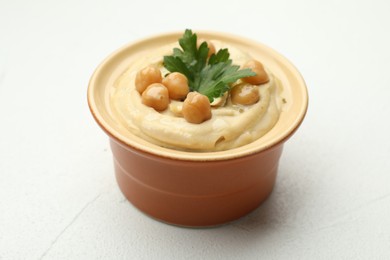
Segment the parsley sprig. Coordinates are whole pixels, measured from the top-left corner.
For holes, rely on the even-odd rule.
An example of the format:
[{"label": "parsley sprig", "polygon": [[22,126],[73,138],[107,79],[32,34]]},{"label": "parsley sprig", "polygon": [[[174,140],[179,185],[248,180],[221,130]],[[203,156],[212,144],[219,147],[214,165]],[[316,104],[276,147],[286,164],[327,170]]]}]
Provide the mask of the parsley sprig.
[{"label": "parsley sprig", "polygon": [[188,28],[179,40],[179,44],[182,49],[176,48],[173,49],[173,55],[169,56],[164,56],[164,65],[169,72],[179,72],[185,75],[188,79],[190,91],[196,91],[208,97],[211,103],[216,98],[221,96],[230,89],[230,84],[244,77],[255,76],[256,74],[250,69],[245,69],[239,70],[240,67],[232,64],[232,60],[228,58],[230,55],[227,49],[220,49],[216,54],[212,54],[208,60],[209,49],[207,43],[203,41],[198,49],[197,44],[197,35],[190,30]]}]

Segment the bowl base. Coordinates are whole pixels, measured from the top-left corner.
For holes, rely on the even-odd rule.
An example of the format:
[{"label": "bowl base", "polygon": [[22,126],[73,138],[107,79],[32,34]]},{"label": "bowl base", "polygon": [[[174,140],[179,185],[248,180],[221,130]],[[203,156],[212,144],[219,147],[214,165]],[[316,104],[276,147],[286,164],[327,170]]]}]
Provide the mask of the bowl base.
[{"label": "bowl base", "polygon": [[158,190],[141,182],[129,173],[124,170],[116,160],[114,160],[115,169],[115,173],[119,188],[124,195],[135,207],[148,216],[161,222],[181,227],[202,228],[220,226],[236,220],[248,214],[257,208],[268,198],[272,191],[275,183],[277,172],[277,165],[257,182],[250,187],[244,189],[237,192],[227,194],[211,196],[185,196]]}]

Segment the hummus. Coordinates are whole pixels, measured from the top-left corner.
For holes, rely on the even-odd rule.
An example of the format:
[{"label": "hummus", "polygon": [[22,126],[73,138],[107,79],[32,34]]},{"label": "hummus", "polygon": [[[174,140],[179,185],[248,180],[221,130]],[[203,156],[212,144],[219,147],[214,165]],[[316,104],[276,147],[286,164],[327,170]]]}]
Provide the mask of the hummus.
[{"label": "hummus", "polygon": [[[116,81],[110,90],[110,102],[113,115],[118,123],[132,133],[154,144],[169,148],[188,151],[217,151],[230,149],[244,145],[258,139],[264,135],[275,125],[278,120],[283,102],[281,96],[282,86],[272,73],[266,69],[270,80],[266,84],[261,84],[258,88],[260,99],[256,104],[244,106],[232,104],[231,99],[227,98],[225,106],[212,107],[212,118],[200,124],[193,124],[188,122],[182,117],[178,116],[174,108],[180,107],[182,102],[171,100],[170,107],[162,112],[158,112],[152,108],[142,104],[141,96],[135,88],[135,82],[136,73],[141,69],[149,65],[155,65],[159,67],[163,76],[169,72],[163,67],[163,55],[171,55],[173,47],[179,47],[174,43],[141,55],[136,63],[132,63]],[[218,41],[212,41],[217,50],[221,48],[228,48],[233,64],[240,65],[253,58],[234,47]]]}]

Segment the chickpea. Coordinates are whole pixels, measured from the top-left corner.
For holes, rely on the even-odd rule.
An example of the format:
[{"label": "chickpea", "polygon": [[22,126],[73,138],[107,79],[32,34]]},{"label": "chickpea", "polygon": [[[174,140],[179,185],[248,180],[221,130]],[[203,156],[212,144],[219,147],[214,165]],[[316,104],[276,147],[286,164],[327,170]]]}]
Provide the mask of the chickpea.
[{"label": "chickpea", "polygon": [[190,92],[185,100],[183,104],[182,112],[183,116],[186,120],[188,122],[196,124],[199,124],[211,118],[211,108],[209,100],[207,97],[197,92]]},{"label": "chickpea", "polygon": [[232,103],[237,104],[246,105],[250,105],[254,104],[258,102],[260,98],[260,95],[258,90],[258,86],[250,85],[252,84],[243,83],[234,87],[231,91],[231,99]]},{"label": "chickpea", "polygon": [[150,85],[149,85],[142,94],[142,103],[147,106],[151,107],[158,111],[164,111],[168,106],[170,101],[169,98],[168,90],[163,84],[159,83],[154,83]]},{"label": "chickpea", "polygon": [[209,49],[208,56],[209,57],[213,54],[217,53],[216,52],[216,50],[214,44],[210,41],[202,39],[199,39],[197,42],[198,49],[200,45],[204,42],[206,42]]},{"label": "chickpea", "polygon": [[189,91],[188,81],[185,75],[182,74],[178,72],[173,72],[163,79],[162,82],[166,87],[168,89],[169,95],[170,98],[176,100],[180,100],[184,99],[187,95]]},{"label": "chickpea", "polygon": [[162,82],[162,78],[160,70],[155,66],[149,66],[144,68],[137,72],[135,80],[135,84],[137,91],[141,94],[143,93],[148,86],[154,83],[160,83]]},{"label": "chickpea", "polygon": [[258,61],[254,60],[250,60],[244,64],[243,68],[249,68],[254,72],[257,74],[254,76],[243,78],[242,80],[248,83],[255,85],[261,84],[265,83],[269,81],[269,79],[268,75],[264,69],[263,64]]}]

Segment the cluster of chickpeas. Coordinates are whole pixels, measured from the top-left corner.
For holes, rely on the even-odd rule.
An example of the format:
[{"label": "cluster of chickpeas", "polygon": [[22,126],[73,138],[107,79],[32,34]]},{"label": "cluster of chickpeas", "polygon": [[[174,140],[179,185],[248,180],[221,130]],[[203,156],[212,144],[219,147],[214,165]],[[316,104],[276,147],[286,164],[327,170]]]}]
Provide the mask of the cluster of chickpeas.
[{"label": "cluster of chickpeas", "polygon": [[189,92],[188,80],[187,80],[186,76],[178,72],[174,72],[169,74],[163,79],[159,68],[153,66],[148,66],[137,73],[135,81],[135,85],[137,90],[141,95],[142,104],[153,108],[157,111],[163,111],[167,109],[171,100],[184,100],[181,112],[182,116],[189,122],[198,124],[211,118],[211,108],[210,103],[207,97],[197,92]]},{"label": "cluster of chickpeas", "polygon": [[[136,89],[141,95],[142,104],[151,107],[160,112],[166,110],[169,106],[171,100],[178,100],[183,102],[180,115],[184,117],[187,122],[199,124],[211,118],[211,105],[208,98],[204,95],[197,92],[190,92],[186,76],[178,72],[169,73],[166,77],[163,78],[160,69],[156,66],[147,66],[136,73],[135,84]],[[259,61],[251,60],[244,64],[243,68],[249,68],[257,74],[254,76],[243,78],[241,83],[233,87],[230,93],[230,97],[233,104],[248,105],[256,103],[260,98],[256,85],[265,83],[269,81],[268,76],[263,66]],[[209,49],[208,57],[215,53],[215,48],[212,43],[207,41]]]},{"label": "cluster of chickpeas", "polygon": [[260,97],[258,89],[258,85],[266,83],[270,80],[261,62],[254,60],[248,60],[243,66],[243,68],[250,68],[257,75],[244,78],[240,79],[243,82],[233,87],[230,93],[231,100],[233,104],[247,105],[251,105],[256,103],[259,101]]}]

